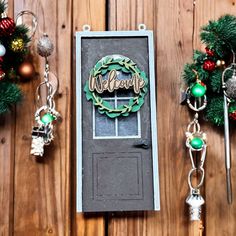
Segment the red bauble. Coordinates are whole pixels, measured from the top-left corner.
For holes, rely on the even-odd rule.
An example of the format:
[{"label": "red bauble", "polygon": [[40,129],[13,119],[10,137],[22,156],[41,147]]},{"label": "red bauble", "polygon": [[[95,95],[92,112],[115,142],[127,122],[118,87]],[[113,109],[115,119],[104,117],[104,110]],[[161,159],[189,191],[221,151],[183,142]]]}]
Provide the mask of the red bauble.
[{"label": "red bauble", "polygon": [[209,59],[205,60],[203,65],[203,69],[207,71],[213,71],[215,69],[216,63],[213,61]]},{"label": "red bauble", "polygon": [[206,54],[209,56],[213,57],[214,55],[214,51],[213,51],[207,47],[204,49],[206,50]]},{"label": "red bauble", "polygon": [[236,111],[232,112],[229,114],[229,116],[232,120],[236,120]]},{"label": "red bauble", "polygon": [[0,19],[0,36],[5,37],[11,35],[15,30],[15,24],[14,20],[8,17],[4,17]]},{"label": "red bauble", "polygon": [[4,80],[5,74],[5,73],[0,67],[0,82],[3,78]]}]

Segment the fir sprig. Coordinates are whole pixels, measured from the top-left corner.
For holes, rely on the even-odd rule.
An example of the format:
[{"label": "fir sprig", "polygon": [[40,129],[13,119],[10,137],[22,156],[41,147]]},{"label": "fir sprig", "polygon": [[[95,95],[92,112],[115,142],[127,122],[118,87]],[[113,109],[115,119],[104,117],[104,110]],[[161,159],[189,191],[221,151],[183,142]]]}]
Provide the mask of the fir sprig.
[{"label": "fir sprig", "polygon": [[22,96],[22,95],[21,91],[17,85],[10,82],[5,82],[1,81],[0,84],[0,114],[3,113],[7,112],[11,107],[14,104],[20,101]]},{"label": "fir sprig", "polygon": [[200,35],[202,42],[206,44],[210,49],[214,49],[214,51],[218,56],[223,58],[224,57],[231,53],[231,50],[236,51],[236,17],[231,15],[226,15],[221,17],[216,21],[209,21],[208,25],[202,27],[202,31]]},{"label": "fir sprig", "polygon": [[7,5],[5,1],[3,0],[1,0],[0,3],[0,14],[4,13],[7,7]]},{"label": "fir sprig", "polygon": [[[236,52],[236,17],[231,15],[226,15],[221,17],[215,21],[209,21],[209,23],[201,28],[201,32],[200,34],[201,40],[206,46],[206,52],[203,52],[196,50],[193,55],[193,63],[189,63],[185,65],[182,76],[187,86],[192,86],[196,81],[196,71],[199,79],[206,84],[207,88],[207,96],[208,102],[207,106],[205,110],[205,118],[213,123],[217,125],[223,125],[224,121],[223,99],[222,80],[222,73],[226,66],[228,66],[232,61],[232,52]],[[215,63],[223,61],[225,62],[225,65],[217,66],[211,71],[204,70],[204,63],[209,60]],[[236,102],[230,102],[229,112],[233,114],[236,110]],[[225,74],[226,80],[232,76],[232,71]],[[207,51],[211,49],[211,55]]]},{"label": "fir sprig", "polygon": [[[20,77],[19,71],[19,67],[25,59],[28,52],[28,44],[30,41],[28,34],[28,28],[23,25],[17,25],[13,24],[7,27],[14,27],[13,32],[6,35],[5,30],[6,25],[2,25],[0,28],[0,44],[4,47],[6,51],[5,55],[0,58],[0,114],[4,113],[10,109],[12,105],[16,103],[21,100],[22,94],[20,89],[15,83]],[[12,43],[15,40],[22,40],[23,44],[22,48],[18,50],[13,50]],[[6,8],[6,4],[4,0],[0,0],[0,13],[5,12]],[[8,19],[10,18],[5,18]]]}]

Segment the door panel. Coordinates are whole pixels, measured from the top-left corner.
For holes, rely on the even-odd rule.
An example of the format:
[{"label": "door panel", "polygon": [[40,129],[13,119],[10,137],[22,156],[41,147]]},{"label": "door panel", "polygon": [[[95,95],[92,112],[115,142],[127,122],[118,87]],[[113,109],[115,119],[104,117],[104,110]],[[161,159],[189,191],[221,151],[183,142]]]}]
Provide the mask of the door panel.
[{"label": "door panel", "polygon": [[[152,141],[151,126],[150,96],[149,91],[145,97],[145,102],[138,113],[134,113],[127,117],[121,117],[114,119],[108,117],[97,112],[92,103],[87,101],[85,94],[82,92],[82,175],[82,207],[84,212],[136,210],[154,210],[153,171],[152,146],[145,149],[142,145],[138,146],[137,141],[141,139]],[[134,61],[141,70],[145,71],[148,79],[149,73],[148,37],[129,37],[113,38],[105,37],[99,38],[83,37],[81,40],[81,89],[83,89],[89,77],[89,73],[96,63],[99,60],[105,56],[117,54],[125,56]],[[122,93],[118,90],[115,96],[115,103],[123,102]],[[110,101],[114,103],[112,96]]]}]

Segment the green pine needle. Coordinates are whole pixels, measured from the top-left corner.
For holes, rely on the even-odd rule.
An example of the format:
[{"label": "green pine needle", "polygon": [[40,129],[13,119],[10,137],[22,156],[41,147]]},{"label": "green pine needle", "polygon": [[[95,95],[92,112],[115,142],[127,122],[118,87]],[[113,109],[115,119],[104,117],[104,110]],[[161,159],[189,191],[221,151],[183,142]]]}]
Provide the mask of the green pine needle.
[{"label": "green pine needle", "polygon": [[193,59],[195,63],[202,64],[203,64],[203,63],[206,58],[206,54],[198,50],[195,50],[193,55]]},{"label": "green pine needle", "polygon": [[4,13],[6,9],[7,5],[5,1],[3,0],[1,0],[0,3],[0,14]]},{"label": "green pine needle", "polygon": [[219,96],[221,97],[213,97],[210,99],[208,99],[207,110],[206,108],[205,115],[206,119],[215,124],[219,126],[223,125],[224,123],[224,111],[223,107],[224,103],[224,99],[223,96]]},{"label": "green pine needle", "polygon": [[27,34],[29,30],[28,29],[25,25],[17,25],[15,28],[15,30],[12,36],[14,38],[22,38],[26,46],[30,41],[30,39]]},{"label": "green pine needle", "polygon": [[209,73],[202,68],[202,65],[194,63],[190,64],[186,64],[184,67],[184,70],[182,76],[185,81],[185,83],[189,86],[191,86],[195,81],[196,83],[196,73],[195,75],[194,70],[197,71],[198,75],[199,78],[205,83],[206,83],[209,76]]},{"label": "green pine needle", "polygon": [[209,78],[209,82],[206,84],[210,85],[208,87],[212,92],[216,93],[220,94],[218,93],[222,92],[222,83],[221,79],[222,75],[222,70],[220,69],[215,69],[211,74],[211,76]]},{"label": "green pine needle", "polygon": [[226,15],[221,17],[216,21],[209,21],[208,25],[202,27],[202,31],[200,35],[202,42],[206,44],[209,48],[214,49],[214,51],[219,57],[223,57],[229,54],[231,54],[231,50],[232,50],[236,51],[236,17],[231,15]]},{"label": "green pine needle", "polygon": [[18,86],[12,83],[8,82],[2,82],[4,81],[0,82],[0,114],[4,113],[10,110],[11,106],[20,101],[22,96],[21,92]]}]

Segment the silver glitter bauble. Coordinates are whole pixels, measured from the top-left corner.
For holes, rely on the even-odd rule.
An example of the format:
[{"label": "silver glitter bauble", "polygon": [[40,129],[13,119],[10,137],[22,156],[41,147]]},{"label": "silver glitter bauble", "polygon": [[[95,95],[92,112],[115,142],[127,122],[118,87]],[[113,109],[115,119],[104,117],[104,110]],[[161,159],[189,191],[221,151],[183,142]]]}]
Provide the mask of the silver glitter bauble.
[{"label": "silver glitter bauble", "polygon": [[228,97],[234,99],[236,98],[236,78],[234,77],[233,77],[229,79],[225,82],[225,92],[227,96]]},{"label": "silver glitter bauble", "polygon": [[49,38],[48,35],[44,34],[38,41],[37,46],[37,51],[39,55],[43,57],[47,57],[51,55],[54,49],[54,46],[52,42]]}]

